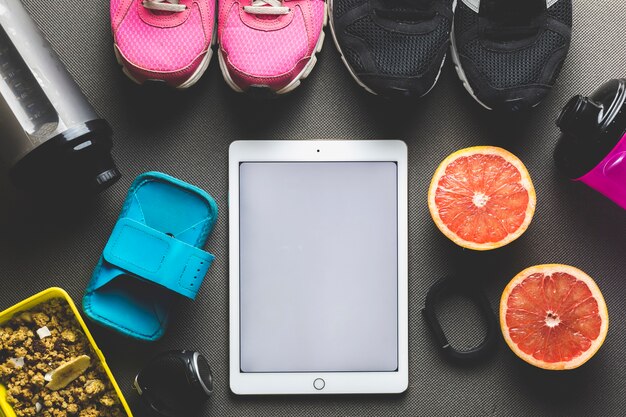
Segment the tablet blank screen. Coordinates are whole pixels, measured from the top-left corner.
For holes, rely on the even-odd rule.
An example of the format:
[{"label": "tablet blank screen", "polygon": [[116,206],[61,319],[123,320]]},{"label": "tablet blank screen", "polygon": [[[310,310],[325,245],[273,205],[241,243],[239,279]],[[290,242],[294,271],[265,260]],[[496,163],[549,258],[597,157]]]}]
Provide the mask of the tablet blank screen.
[{"label": "tablet blank screen", "polygon": [[241,372],[284,372],[395,371],[398,366],[398,295],[397,166],[395,162],[245,162],[240,164],[240,322]]}]

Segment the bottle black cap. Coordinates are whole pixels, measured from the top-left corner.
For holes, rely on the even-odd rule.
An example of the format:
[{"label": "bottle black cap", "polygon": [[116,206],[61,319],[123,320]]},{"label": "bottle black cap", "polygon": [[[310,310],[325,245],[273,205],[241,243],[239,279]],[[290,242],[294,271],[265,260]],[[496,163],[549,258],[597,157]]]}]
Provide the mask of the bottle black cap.
[{"label": "bottle black cap", "polygon": [[561,129],[576,132],[583,134],[592,134],[596,133],[598,127],[601,114],[603,110],[603,104],[592,101],[590,98],[577,95],[571,99],[562,111],[556,123]]},{"label": "bottle black cap", "polygon": [[112,131],[106,120],[98,119],[73,127],[51,139],[33,150],[13,166],[9,174],[16,187],[33,195],[63,195],[79,197],[98,194],[113,184],[121,177],[111,155],[112,143],[111,139]]},{"label": "bottle black cap", "polygon": [[562,133],[555,150],[554,157],[558,169],[570,179],[580,178],[596,167],[617,144],[626,130],[626,112],[624,108],[624,103],[626,99],[626,80],[621,79],[608,81],[589,97],[576,96],[570,100],[561,113],[557,121],[557,126],[561,129]]}]

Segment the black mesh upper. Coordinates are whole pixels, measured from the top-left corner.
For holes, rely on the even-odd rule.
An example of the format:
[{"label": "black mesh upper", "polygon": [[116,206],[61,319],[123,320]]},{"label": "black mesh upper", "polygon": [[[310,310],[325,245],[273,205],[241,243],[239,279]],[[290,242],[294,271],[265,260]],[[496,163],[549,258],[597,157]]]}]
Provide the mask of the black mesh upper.
[{"label": "black mesh upper", "polygon": [[[506,14],[507,8],[496,13],[482,7],[478,14],[461,1],[458,6],[454,22],[456,50],[458,54],[459,72],[469,91],[480,103],[489,108],[500,111],[513,112],[526,110],[538,105],[549,92],[556,81],[568,52],[571,39],[572,0],[559,0],[549,8],[528,9],[529,18],[511,19]],[[529,8],[536,3],[528,3]]]},{"label": "black mesh upper", "polygon": [[547,10],[551,17],[571,27],[572,25],[572,5],[571,0],[560,0]]},{"label": "black mesh upper", "polygon": [[473,27],[477,26],[478,22],[478,14],[472,10],[461,1],[459,1],[455,14],[454,27],[455,33],[459,35],[465,32]]},{"label": "black mesh upper", "polygon": [[352,75],[369,91],[382,96],[400,98],[421,97],[431,91],[435,84],[450,41],[449,36],[452,24],[453,14],[451,5],[454,0],[333,0],[331,27],[341,53]]},{"label": "black mesh upper", "polygon": [[447,43],[449,34],[449,24],[446,19],[440,18],[440,22],[434,31],[424,34],[409,34],[386,30],[375,23],[371,16],[365,16],[355,21],[346,28],[346,32],[363,40],[369,47],[378,69],[381,74],[399,76],[418,76],[424,73],[430,66],[439,53],[442,45]]},{"label": "black mesh upper", "polygon": [[336,16],[339,17],[349,10],[355,8],[368,0],[340,0],[333,2],[333,11]]},{"label": "black mesh upper", "polygon": [[567,43],[561,35],[551,31],[544,31],[537,41],[529,46],[520,50],[508,51],[497,51],[484,47],[478,39],[474,39],[463,48],[463,52],[489,80],[489,84],[496,88],[508,88],[536,83],[545,67],[545,63],[555,50]]},{"label": "black mesh upper", "polygon": [[356,72],[364,72],[365,68],[363,65],[359,56],[352,48],[348,47],[343,47],[343,53],[348,61],[352,67]]}]

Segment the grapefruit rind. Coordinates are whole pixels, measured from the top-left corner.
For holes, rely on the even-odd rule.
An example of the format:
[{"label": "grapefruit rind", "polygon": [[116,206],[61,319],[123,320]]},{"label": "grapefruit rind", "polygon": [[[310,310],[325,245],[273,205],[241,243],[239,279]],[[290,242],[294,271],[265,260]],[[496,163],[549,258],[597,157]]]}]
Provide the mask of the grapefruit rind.
[{"label": "grapefruit rind", "polygon": [[[477,146],[459,150],[448,156],[438,167],[431,181],[428,194],[428,204],[431,216],[436,225],[442,233],[456,244],[464,248],[479,251],[484,251],[496,249],[505,246],[519,238],[528,228],[532,220],[536,206],[536,193],[527,169],[521,160],[516,156],[510,152],[502,148],[490,146]],[[497,242],[478,243],[465,240],[460,237],[454,232],[450,230],[440,217],[435,200],[436,196],[436,191],[442,176],[444,175],[447,167],[455,160],[461,157],[470,156],[476,154],[496,155],[502,157],[519,171],[522,178],[520,183],[528,192],[529,200],[524,221],[516,231],[510,234],[505,238]]]},{"label": "grapefruit rind", "polygon": [[[500,303],[500,324],[503,336],[510,349],[520,358],[531,365],[547,370],[569,370],[577,368],[584,364],[595,355],[604,342],[608,331],[609,320],[607,306],[603,296],[599,288],[593,279],[589,275],[577,268],[571,266],[559,264],[548,264],[544,265],[539,265],[527,268],[515,276],[506,287],[502,295]],[[521,351],[517,345],[511,338],[508,327],[506,323],[506,317],[509,297],[514,288],[530,275],[537,273],[549,275],[557,272],[565,272],[584,282],[588,287],[598,304],[599,313],[602,319],[599,336],[592,343],[588,350],[584,352],[579,356],[567,362],[547,362],[534,358],[531,354]]]}]

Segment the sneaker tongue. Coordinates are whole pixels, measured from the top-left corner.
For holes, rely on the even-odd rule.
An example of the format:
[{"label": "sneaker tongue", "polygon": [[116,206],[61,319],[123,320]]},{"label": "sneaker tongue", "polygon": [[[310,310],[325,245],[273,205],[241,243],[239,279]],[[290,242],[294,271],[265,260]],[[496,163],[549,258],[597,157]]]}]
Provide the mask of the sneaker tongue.
[{"label": "sneaker tongue", "polygon": [[380,2],[390,7],[388,8],[402,8],[409,9],[407,8],[418,10],[428,10],[435,0],[383,0]]},{"label": "sneaker tongue", "polygon": [[546,0],[482,0],[480,4],[480,14],[485,17],[504,23],[518,23],[527,21],[540,14],[547,9]]},{"label": "sneaker tongue", "polygon": [[378,3],[379,7],[375,8],[377,15],[384,18],[409,22],[418,22],[431,19],[436,13],[430,8],[435,0],[380,0]]},{"label": "sneaker tongue", "polygon": [[[152,9],[148,8],[147,10],[149,10],[153,15],[160,16],[170,16],[178,13],[180,13],[175,11],[171,11]],[[180,0],[180,4],[184,4],[185,2],[182,0]],[[167,2],[166,0],[166,3],[174,3],[172,2]]]},{"label": "sneaker tongue", "polygon": [[[259,20],[274,21],[285,15],[277,14],[253,14],[254,17]],[[274,7],[269,4],[266,4],[260,7],[269,8]],[[251,0],[250,0],[249,4],[252,5],[253,1]]]},{"label": "sneaker tongue", "polygon": [[176,12],[160,10],[155,10],[151,9],[150,12],[155,15],[160,16],[167,16],[175,14]]}]

